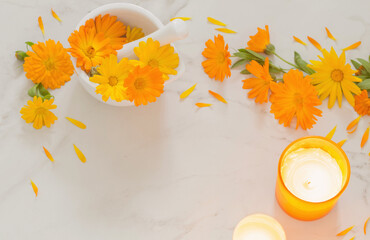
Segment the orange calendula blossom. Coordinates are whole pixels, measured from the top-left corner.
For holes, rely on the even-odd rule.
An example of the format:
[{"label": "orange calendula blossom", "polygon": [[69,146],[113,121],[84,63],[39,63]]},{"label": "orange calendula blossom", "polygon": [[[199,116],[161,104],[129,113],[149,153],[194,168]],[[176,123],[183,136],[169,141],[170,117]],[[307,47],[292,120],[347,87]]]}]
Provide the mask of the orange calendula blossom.
[{"label": "orange calendula blossom", "polygon": [[252,74],[256,77],[254,78],[250,78],[243,80],[244,84],[243,85],[243,89],[252,89],[248,94],[249,99],[250,98],[255,98],[255,102],[258,103],[264,103],[268,102],[268,95],[270,88],[270,84],[271,84],[273,80],[269,72],[269,59],[267,58],[266,57],[264,66],[262,66],[257,62],[253,60],[248,64],[246,65],[246,69]]},{"label": "orange calendula blossom", "polygon": [[126,33],[126,27],[122,22],[118,21],[116,16],[112,16],[106,13],[103,17],[99,15],[94,19],[90,19],[86,21],[85,26],[89,28],[95,28],[97,34],[102,33],[104,34],[104,37],[109,39],[111,47],[115,50],[120,50],[126,41],[127,40],[123,37]]},{"label": "orange calendula blossom", "polygon": [[146,105],[150,102],[155,102],[157,97],[159,97],[163,92],[164,85],[163,74],[158,68],[154,68],[148,65],[143,67],[137,66],[133,69],[124,82],[124,86],[126,89],[127,98],[137,106],[142,105]]},{"label": "orange calendula blossom", "polygon": [[265,29],[257,28],[258,30],[257,34],[253,35],[255,36],[250,36],[250,40],[247,43],[248,47],[246,48],[249,49],[253,51],[261,53],[264,52],[270,43],[269,27],[266,24]]},{"label": "orange calendula blossom", "polygon": [[32,45],[32,51],[27,52],[28,57],[25,58],[25,61],[23,66],[26,73],[26,77],[33,81],[35,83],[41,83],[45,88],[49,88],[53,89],[61,87],[65,82],[69,81],[74,72],[74,68],[70,56],[60,42],[55,43],[54,40],[48,40],[44,43],[40,42]]},{"label": "orange calendula blossom", "polygon": [[304,77],[302,72],[298,70],[291,70],[283,76],[284,83],[278,83],[272,82],[271,87],[272,93],[270,98],[271,106],[271,111],[279,121],[280,124],[284,124],[285,127],[290,126],[292,120],[295,116],[297,120],[296,129],[300,126],[303,130],[310,129],[315,124],[317,119],[316,116],[321,116],[322,111],[315,107],[321,104],[321,102],[317,96],[316,89],[310,84],[311,80],[309,76]]},{"label": "orange calendula blossom", "polygon": [[145,35],[142,29],[140,28],[127,26],[126,38],[126,42],[128,43],[139,39],[145,36]]},{"label": "orange calendula blossom", "polygon": [[365,115],[370,115],[370,99],[369,99],[367,90],[362,90],[361,94],[355,96],[355,103],[354,108],[356,112],[360,115],[364,116]]},{"label": "orange calendula blossom", "polygon": [[53,104],[54,100],[54,99],[47,100],[46,98],[43,102],[41,97],[34,96],[33,101],[29,100],[25,106],[21,109],[20,113],[22,114],[22,118],[28,123],[33,123],[33,127],[36,129],[40,129],[44,126],[49,127],[54,123],[57,118],[50,110],[56,108],[57,106]]},{"label": "orange calendula blossom", "polygon": [[225,45],[225,42],[223,36],[219,34],[218,36],[214,36],[214,42],[210,39],[205,43],[206,47],[202,53],[206,60],[202,62],[202,65],[206,74],[211,78],[213,78],[222,82],[225,78],[231,76],[230,66],[231,64],[230,53],[228,50],[228,44]]},{"label": "orange calendula blossom", "polygon": [[71,34],[68,40],[71,46],[69,50],[72,56],[77,59],[76,65],[85,71],[90,71],[91,67],[94,67],[101,64],[104,58],[108,57],[111,53],[116,55],[116,51],[111,47],[109,38],[105,38],[104,33],[101,32],[99,33],[96,32],[96,28],[81,26],[78,31],[76,30]]}]

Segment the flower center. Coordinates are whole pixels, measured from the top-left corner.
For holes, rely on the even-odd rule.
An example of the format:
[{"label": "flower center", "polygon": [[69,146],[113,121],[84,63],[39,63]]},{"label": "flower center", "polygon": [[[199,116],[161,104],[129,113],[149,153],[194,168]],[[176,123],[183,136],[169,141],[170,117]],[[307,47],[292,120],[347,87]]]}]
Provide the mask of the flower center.
[{"label": "flower center", "polygon": [[331,77],[333,81],[340,82],[343,80],[344,76],[343,72],[341,71],[343,70],[338,69],[334,69],[331,73]]},{"label": "flower center", "polygon": [[93,58],[95,55],[95,51],[94,47],[90,46],[86,49],[86,54],[89,58]]},{"label": "flower center", "polygon": [[153,67],[158,67],[159,66],[159,62],[155,59],[151,59],[148,63],[148,65],[152,66]]},{"label": "flower center", "polygon": [[108,80],[109,80],[109,84],[112,86],[116,86],[118,82],[118,78],[114,76],[110,76]]},{"label": "flower center", "polygon": [[55,69],[55,65],[54,61],[50,58],[49,58],[44,62],[45,68],[49,71]]},{"label": "flower center", "polygon": [[219,63],[224,63],[225,61],[225,56],[224,52],[220,52],[218,55],[217,59]]},{"label": "flower center", "polygon": [[301,95],[302,94],[296,93],[295,92],[294,99],[295,103],[297,107],[302,107],[303,105],[303,99]]},{"label": "flower center", "polygon": [[40,107],[35,110],[35,115],[44,115],[45,113],[46,111],[47,113],[47,109],[44,108],[44,107]]},{"label": "flower center", "polygon": [[144,89],[146,86],[146,80],[143,78],[137,78],[134,83],[135,88],[138,89]]}]

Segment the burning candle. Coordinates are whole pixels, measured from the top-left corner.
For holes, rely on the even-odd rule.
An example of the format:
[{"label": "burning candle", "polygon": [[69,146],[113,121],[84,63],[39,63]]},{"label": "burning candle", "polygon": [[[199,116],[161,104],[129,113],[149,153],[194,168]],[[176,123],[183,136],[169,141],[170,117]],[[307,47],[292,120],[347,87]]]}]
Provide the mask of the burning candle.
[{"label": "burning candle", "polygon": [[285,232],[279,222],[273,218],[269,216],[261,214],[255,214],[246,217],[238,224],[234,231],[233,240],[286,240]]},{"label": "burning candle", "polygon": [[350,176],[350,165],[346,155],[340,147],[334,142],[328,139],[321,137],[306,137],[295,141],[288,146],[284,151],[281,156],[279,164],[276,191],[276,195],[278,202],[284,211],[293,217],[302,220],[314,220],[325,216],[334,206],[348,184]]}]

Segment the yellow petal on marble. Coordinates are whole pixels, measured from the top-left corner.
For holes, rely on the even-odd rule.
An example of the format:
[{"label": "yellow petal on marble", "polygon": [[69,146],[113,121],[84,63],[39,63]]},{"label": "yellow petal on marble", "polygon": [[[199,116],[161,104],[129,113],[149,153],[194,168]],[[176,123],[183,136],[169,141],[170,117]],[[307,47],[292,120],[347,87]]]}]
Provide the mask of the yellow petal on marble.
[{"label": "yellow petal on marble", "polygon": [[293,39],[297,42],[305,46],[308,44],[304,42],[300,39],[294,36],[293,35]]},{"label": "yellow petal on marble", "polygon": [[367,230],[367,225],[370,219],[370,217],[365,221],[364,228],[364,233],[366,236]]},{"label": "yellow petal on marble", "polygon": [[326,26],[325,28],[326,32],[328,37],[333,40],[336,41],[336,39],[332,34]]},{"label": "yellow petal on marble", "polygon": [[50,161],[54,162],[54,160],[52,156],[48,150],[43,146],[43,147],[45,154]]},{"label": "yellow petal on marble", "polygon": [[354,240],[355,238],[355,236],[350,239],[348,240]]},{"label": "yellow petal on marble", "polygon": [[362,137],[361,144],[361,148],[365,145],[368,139],[369,135],[369,129],[370,131],[369,126],[365,131]]},{"label": "yellow petal on marble", "polygon": [[237,33],[237,32],[227,28],[216,28],[215,30],[225,33]]},{"label": "yellow petal on marble", "polygon": [[332,139],[333,135],[334,136],[337,126],[335,126],[326,136],[326,138],[331,139]]},{"label": "yellow petal on marble", "polygon": [[39,27],[42,32],[42,33],[44,37],[44,27],[43,22],[41,16],[40,17],[39,15],[38,20]]},{"label": "yellow petal on marble", "polygon": [[31,185],[36,196],[37,198],[38,192],[38,188],[35,183],[31,180],[30,181]]},{"label": "yellow petal on marble", "polygon": [[171,18],[170,21],[172,21],[176,19],[180,19],[184,21],[187,21],[193,19],[189,17],[173,17],[175,18]]},{"label": "yellow petal on marble", "polygon": [[[346,129],[350,135],[352,133],[357,129],[357,126],[359,122],[360,118],[361,120],[361,115],[359,116],[354,120],[350,123],[349,124]],[[353,128],[356,127],[353,131],[349,132],[352,128]]]},{"label": "yellow petal on marble", "polygon": [[62,21],[59,17],[54,11],[55,10],[51,9],[52,16],[57,20],[60,22],[62,22]]},{"label": "yellow petal on marble", "polygon": [[314,39],[309,36],[307,36],[308,39],[311,43],[313,45],[319,50],[321,51],[322,49],[321,45]]},{"label": "yellow petal on marble", "polygon": [[227,104],[227,101],[219,94],[210,90],[209,89],[209,93],[218,100],[226,104]]},{"label": "yellow petal on marble", "polygon": [[220,21],[210,17],[207,17],[207,19],[210,23],[221,26],[226,26],[226,24]]},{"label": "yellow petal on marble", "polygon": [[76,152],[76,154],[80,160],[80,161],[84,163],[86,162],[86,158],[79,148],[76,148],[78,147],[74,144],[73,144],[75,152]]},{"label": "yellow petal on marble", "polygon": [[204,107],[208,107],[212,105],[213,104],[203,103],[196,103],[195,105],[201,108]]},{"label": "yellow petal on marble", "polygon": [[346,51],[354,49],[360,46],[361,45],[361,41],[359,41],[343,49],[343,51]]},{"label": "yellow petal on marble", "polygon": [[345,140],[342,140],[336,144],[340,147],[342,147],[347,140],[348,139],[343,139]]},{"label": "yellow petal on marble", "polygon": [[86,129],[86,125],[83,123],[75,119],[68,117],[65,118],[71,122],[71,123],[78,127],[82,129]]},{"label": "yellow petal on marble", "polygon": [[193,86],[186,90],[180,95],[180,99],[183,99],[189,96],[194,90],[197,84],[194,84]]},{"label": "yellow petal on marble", "polygon": [[337,234],[336,236],[343,236],[347,234],[348,232],[352,230],[354,226],[352,226],[348,228]]}]

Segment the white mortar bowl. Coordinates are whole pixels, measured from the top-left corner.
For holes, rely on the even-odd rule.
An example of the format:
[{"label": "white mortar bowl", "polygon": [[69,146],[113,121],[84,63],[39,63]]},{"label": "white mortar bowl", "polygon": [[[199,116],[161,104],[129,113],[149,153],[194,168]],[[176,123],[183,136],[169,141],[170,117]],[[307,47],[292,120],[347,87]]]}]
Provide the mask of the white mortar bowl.
[{"label": "white mortar bowl", "polygon": [[[142,28],[145,35],[146,36],[154,32],[158,29],[164,26],[162,22],[155,16],[152,13],[145,9],[136,5],[127,3],[113,3],[98,7],[87,14],[79,23],[76,28],[76,30],[79,30],[80,26],[85,24],[88,19],[94,18],[99,15],[109,14],[113,16],[117,16],[117,19],[126,25]],[[82,70],[76,66],[76,59],[72,56],[72,60],[75,66],[76,72],[83,87],[89,94],[99,101],[109,105],[123,107],[130,106],[134,106],[134,103],[126,100],[119,102],[109,99],[106,102],[102,100],[102,96],[95,92],[97,84],[90,81],[88,75]],[[170,78],[165,82],[165,85],[177,79],[184,73],[185,69],[184,63],[181,61],[181,57],[177,50],[173,44],[171,44],[174,48],[175,52],[179,55],[180,60],[179,65],[176,69],[177,71],[177,75],[169,75]]]}]

